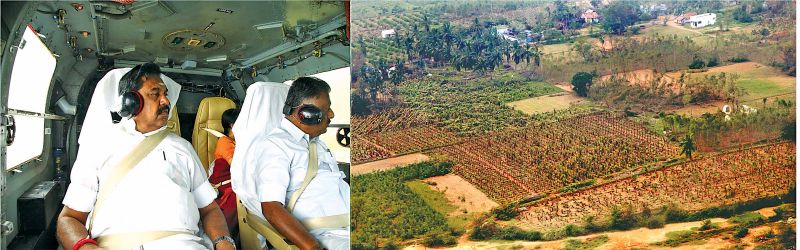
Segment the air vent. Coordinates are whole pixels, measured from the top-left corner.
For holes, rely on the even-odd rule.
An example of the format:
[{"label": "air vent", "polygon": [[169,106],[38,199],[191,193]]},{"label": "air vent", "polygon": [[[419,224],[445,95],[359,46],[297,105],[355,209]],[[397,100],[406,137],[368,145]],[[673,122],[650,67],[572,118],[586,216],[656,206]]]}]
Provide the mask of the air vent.
[{"label": "air vent", "polygon": [[187,43],[188,45],[193,46],[197,46],[201,43],[203,42],[201,40],[192,38],[193,39],[190,39]]},{"label": "air vent", "polygon": [[174,37],[171,42],[174,45],[178,45],[182,43],[184,39],[185,38],[179,37]]}]

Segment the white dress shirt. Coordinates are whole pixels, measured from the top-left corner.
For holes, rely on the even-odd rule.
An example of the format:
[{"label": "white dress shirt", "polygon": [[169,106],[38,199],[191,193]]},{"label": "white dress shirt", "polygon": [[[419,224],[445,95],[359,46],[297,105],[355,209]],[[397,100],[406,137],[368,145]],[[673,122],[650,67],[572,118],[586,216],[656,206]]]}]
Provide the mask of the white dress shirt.
[{"label": "white dress shirt", "polygon": [[[198,208],[207,207],[216,197],[216,193],[211,186],[195,152],[187,140],[170,133],[126,175],[109,195],[96,217],[90,234],[94,237],[113,234],[152,231],[182,231],[192,235],[180,234],[164,238],[144,245],[150,248],[178,248],[206,249],[200,244],[201,240],[198,236],[200,216]],[[62,204],[72,209],[83,212],[92,212],[96,200],[99,183],[109,175],[123,157],[148,135],[153,134],[165,128],[145,134],[136,131],[134,122],[130,119],[123,119],[107,137],[107,144],[82,145],[71,173],[71,183]]]},{"label": "white dress shirt", "polygon": [[[257,137],[252,146],[245,156],[244,170],[248,173],[253,173],[237,183],[241,188],[237,193],[250,212],[264,219],[261,207],[262,202],[276,201],[285,205],[295,191],[299,189],[305,177],[308,166],[309,152],[308,148],[309,136],[289,121],[284,118],[278,126],[265,136]],[[298,199],[292,212],[296,219],[301,220],[350,213],[350,187],[344,180],[345,174],[339,170],[335,159],[325,144],[317,138],[311,139],[317,142],[318,162],[319,169],[316,175]],[[349,228],[340,228],[336,229],[316,229],[309,232],[318,238],[322,235],[333,235],[349,237]]]}]

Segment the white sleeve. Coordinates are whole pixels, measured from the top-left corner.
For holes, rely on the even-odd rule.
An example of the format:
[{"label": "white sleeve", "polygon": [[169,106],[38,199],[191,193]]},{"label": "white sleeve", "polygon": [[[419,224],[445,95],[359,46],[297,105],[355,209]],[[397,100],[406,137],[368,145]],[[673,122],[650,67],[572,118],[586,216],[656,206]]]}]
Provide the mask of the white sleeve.
[{"label": "white sleeve", "polygon": [[259,202],[267,202],[276,201],[285,205],[286,194],[290,181],[290,176],[291,158],[286,151],[281,148],[273,141],[269,140],[262,144],[264,148],[258,148],[254,147],[254,152],[249,152],[257,164],[255,172],[256,173],[255,180]]},{"label": "white sleeve", "polygon": [[208,181],[208,177],[196,153],[187,142],[187,147],[188,145],[190,155],[186,162],[190,171],[191,185],[192,189],[189,191],[193,194],[195,202],[198,208],[203,208],[207,206],[216,199],[217,195],[210,183]]},{"label": "white sleeve", "polygon": [[93,147],[85,144],[78,152],[74,165],[72,166],[70,178],[71,182],[68,188],[62,203],[66,206],[74,210],[87,213],[92,210],[96,199],[99,185],[98,170],[105,162],[108,157],[107,151],[102,147]]}]

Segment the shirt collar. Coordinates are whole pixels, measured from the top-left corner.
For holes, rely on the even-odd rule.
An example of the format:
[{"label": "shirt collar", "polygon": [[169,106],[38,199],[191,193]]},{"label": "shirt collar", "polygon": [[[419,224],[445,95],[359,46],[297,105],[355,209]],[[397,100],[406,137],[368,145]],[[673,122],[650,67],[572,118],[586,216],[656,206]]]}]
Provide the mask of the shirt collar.
[{"label": "shirt collar", "polygon": [[119,123],[122,128],[122,129],[126,134],[135,136],[140,137],[146,137],[154,134],[157,133],[162,130],[166,129],[166,125],[160,128],[150,132],[144,133],[142,133],[137,130],[136,129],[136,125],[134,120],[130,118],[122,118],[120,122]]},{"label": "shirt collar", "polygon": [[290,121],[286,118],[282,119],[282,120],[280,125],[282,129],[284,129],[291,137],[293,139],[296,141],[300,141],[302,140],[309,141],[309,135],[304,132],[296,126]]}]

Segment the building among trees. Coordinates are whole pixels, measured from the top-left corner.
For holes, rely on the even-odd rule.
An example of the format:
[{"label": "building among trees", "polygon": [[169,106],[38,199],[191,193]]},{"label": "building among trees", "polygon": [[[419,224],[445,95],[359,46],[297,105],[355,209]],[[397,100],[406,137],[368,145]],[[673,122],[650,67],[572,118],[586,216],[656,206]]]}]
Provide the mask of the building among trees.
[{"label": "building among trees", "polygon": [[685,23],[689,23],[691,27],[696,28],[700,28],[711,25],[715,24],[716,20],[716,14],[712,13],[706,13],[702,14],[690,17]]}]

